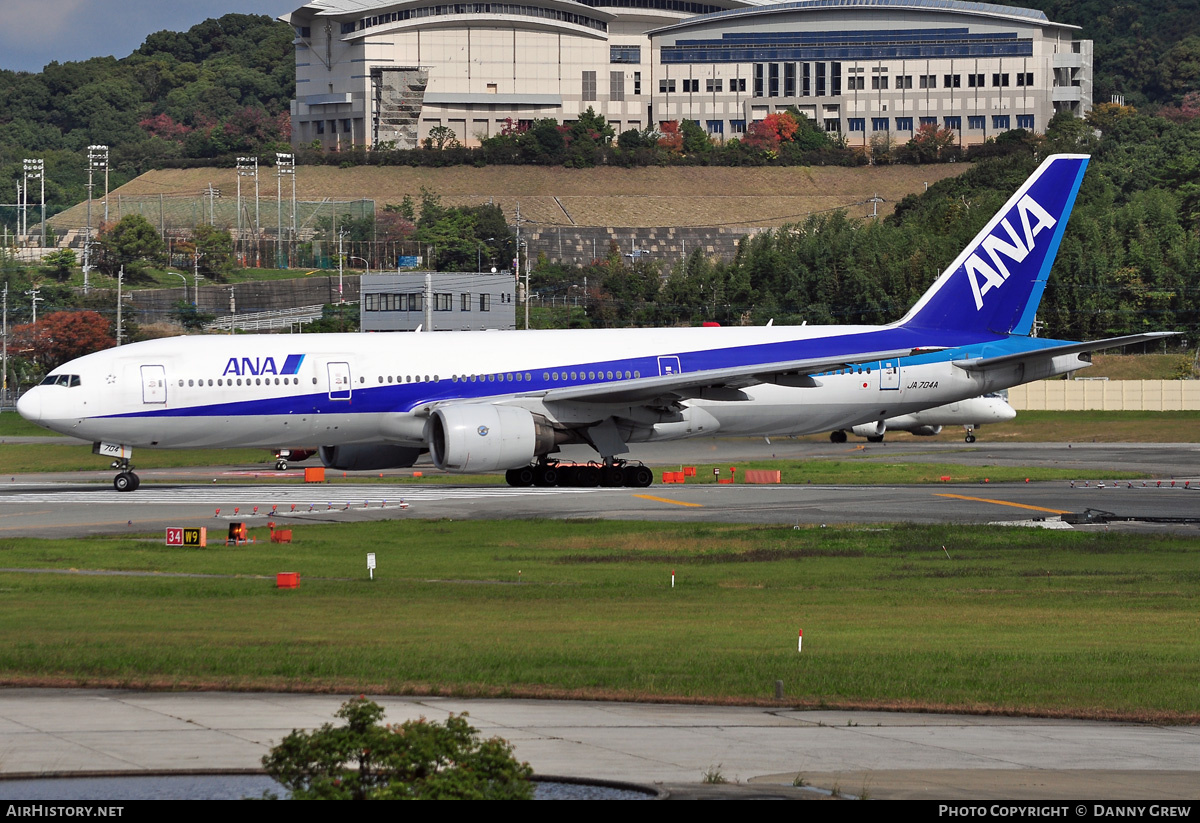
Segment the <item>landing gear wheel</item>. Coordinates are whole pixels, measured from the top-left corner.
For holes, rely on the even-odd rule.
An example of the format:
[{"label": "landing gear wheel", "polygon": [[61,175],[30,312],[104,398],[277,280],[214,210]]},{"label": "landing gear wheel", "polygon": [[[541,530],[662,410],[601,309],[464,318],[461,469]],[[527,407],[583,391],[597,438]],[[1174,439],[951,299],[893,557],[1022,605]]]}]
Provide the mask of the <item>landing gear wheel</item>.
[{"label": "landing gear wheel", "polygon": [[605,487],[620,487],[625,485],[625,474],[622,466],[606,466],[600,471],[602,472],[601,485]]},{"label": "landing gear wheel", "polygon": [[140,480],[136,474],[129,471],[118,473],[114,479],[113,484],[116,491],[121,492],[130,492],[136,490],[140,484]]},{"label": "landing gear wheel", "polygon": [[846,432],[841,430],[836,430],[830,433],[830,441],[833,443],[845,443],[847,440]]},{"label": "landing gear wheel", "polygon": [[976,436],[972,433],[968,433],[965,438],[965,442],[972,443],[976,442]]},{"label": "landing gear wheel", "polygon": [[557,485],[559,478],[559,474],[556,466],[548,464],[536,466],[533,470],[534,477],[533,481],[534,485],[541,487],[549,487]]},{"label": "landing gear wheel", "polygon": [[581,487],[596,487],[601,484],[602,476],[602,472],[600,467],[592,465],[578,466],[575,471],[574,485]]},{"label": "landing gear wheel", "polygon": [[288,461],[281,459],[276,461],[276,469],[280,471],[286,471],[288,467]]},{"label": "landing gear wheel", "polygon": [[635,466],[626,465],[623,469],[625,480],[625,486],[632,487],[645,488],[652,485],[654,476],[652,471],[647,467],[643,465]]},{"label": "landing gear wheel", "polygon": [[535,481],[534,467],[527,466],[506,471],[506,481],[510,486],[519,487],[526,487],[534,485]]}]

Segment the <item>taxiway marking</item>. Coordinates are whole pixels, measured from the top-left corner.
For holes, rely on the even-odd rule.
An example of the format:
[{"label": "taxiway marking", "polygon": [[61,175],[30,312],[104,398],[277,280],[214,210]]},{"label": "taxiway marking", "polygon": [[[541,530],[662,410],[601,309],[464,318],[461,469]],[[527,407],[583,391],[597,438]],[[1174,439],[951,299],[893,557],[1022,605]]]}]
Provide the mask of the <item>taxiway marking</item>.
[{"label": "taxiway marking", "polygon": [[635,494],[634,497],[653,501],[687,507],[703,507],[703,504],[685,502],[676,500],[649,495],[641,494]]},{"label": "taxiway marking", "polygon": [[947,494],[939,493],[934,496],[978,502],[982,502],[1056,514],[1067,514],[1072,513],[1068,510],[1060,510],[1031,505],[1000,500],[974,497],[954,494]]}]

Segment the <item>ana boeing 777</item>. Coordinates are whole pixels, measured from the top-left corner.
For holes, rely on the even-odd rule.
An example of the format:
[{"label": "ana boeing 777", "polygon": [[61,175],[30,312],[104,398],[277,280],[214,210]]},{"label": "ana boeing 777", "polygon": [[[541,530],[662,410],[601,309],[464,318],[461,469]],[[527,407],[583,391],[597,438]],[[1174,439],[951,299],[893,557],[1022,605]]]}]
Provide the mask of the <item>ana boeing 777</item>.
[{"label": "ana boeing 777", "polygon": [[[319,446],[324,465],[345,470],[408,467],[427,450],[438,468],[461,473],[506,470],[510,484],[650,485],[653,475],[645,466],[623,460],[634,443],[707,436],[812,434],[876,422],[1082,368],[1095,350],[1157,338],[1152,333],[1085,343],[1032,338],[1033,319],[1086,167],[1087,156],[1058,154],[1047,159],[948,267],[902,319],[887,325],[516,331],[373,334],[187,336],[137,343],[84,356],[55,369],[17,403],[22,416],[54,431],[93,441],[95,452],[113,458],[116,490],[137,489],[131,458],[135,448]],[[601,458],[596,465],[561,472],[553,455],[566,443],[589,443]]]}]

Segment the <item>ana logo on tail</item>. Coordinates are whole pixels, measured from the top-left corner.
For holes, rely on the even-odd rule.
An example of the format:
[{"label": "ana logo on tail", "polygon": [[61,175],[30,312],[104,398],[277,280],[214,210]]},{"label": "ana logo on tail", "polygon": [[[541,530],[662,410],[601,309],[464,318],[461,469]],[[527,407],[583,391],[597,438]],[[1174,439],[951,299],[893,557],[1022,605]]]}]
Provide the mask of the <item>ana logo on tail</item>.
[{"label": "ana logo on tail", "polygon": [[983,297],[989,290],[1000,287],[1011,274],[1000,255],[1020,264],[1034,247],[1036,235],[1044,229],[1051,228],[1057,223],[1046,210],[1029,195],[1024,195],[1016,206],[1023,232],[1020,237],[1007,216],[1000,224],[1008,236],[1008,241],[996,234],[988,235],[979,246],[993,262],[991,266],[980,257],[979,251],[974,252],[965,260],[964,267],[971,287],[977,310],[983,309]]}]

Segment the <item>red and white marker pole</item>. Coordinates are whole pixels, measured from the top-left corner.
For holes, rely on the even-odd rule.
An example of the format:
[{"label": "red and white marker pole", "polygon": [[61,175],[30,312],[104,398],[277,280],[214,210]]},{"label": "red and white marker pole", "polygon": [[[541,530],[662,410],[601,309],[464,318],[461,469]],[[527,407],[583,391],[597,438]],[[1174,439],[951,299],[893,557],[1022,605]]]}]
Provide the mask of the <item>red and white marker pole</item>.
[{"label": "red and white marker pole", "polygon": [[673,589],[675,586],[675,571],[673,568],[671,571],[671,588]]},{"label": "red and white marker pole", "polygon": [[803,632],[800,628],[798,635],[798,653],[802,652],[802,646]]}]

